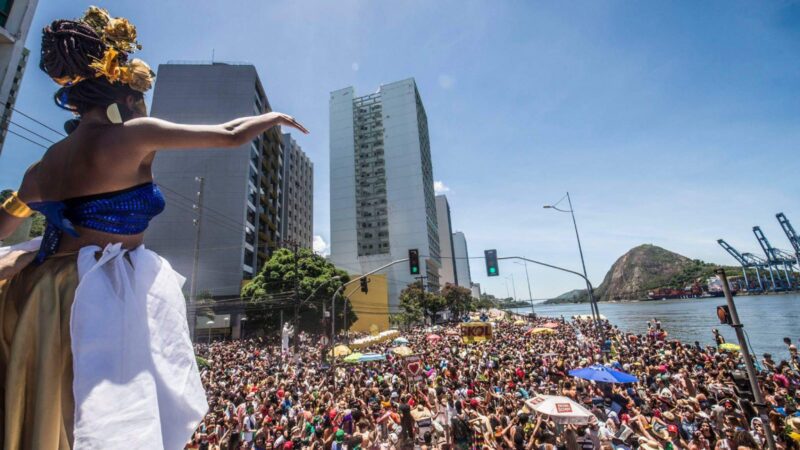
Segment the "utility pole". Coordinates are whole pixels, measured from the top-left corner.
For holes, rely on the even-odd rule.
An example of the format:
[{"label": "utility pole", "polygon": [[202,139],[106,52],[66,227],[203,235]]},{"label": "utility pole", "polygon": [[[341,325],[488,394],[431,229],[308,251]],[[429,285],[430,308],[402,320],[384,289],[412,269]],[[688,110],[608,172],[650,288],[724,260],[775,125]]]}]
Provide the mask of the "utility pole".
[{"label": "utility pole", "polygon": [[299,313],[300,305],[299,282],[299,251],[297,242],[291,242],[294,253],[294,295],[295,299],[294,306],[294,321],[293,325],[294,331],[294,336],[293,343],[294,353],[297,354],[299,347],[299,336],[300,332],[299,327]]},{"label": "utility pole", "polygon": [[[535,314],[531,286],[529,275],[527,267],[527,261],[523,260],[523,263],[525,270],[527,285],[529,293],[529,299],[531,310],[531,314]],[[515,261],[516,264],[519,264],[519,262]]]},{"label": "utility pole", "polygon": [[196,212],[196,216],[193,221],[194,226],[196,231],[195,236],[192,276],[190,287],[189,300],[187,319],[190,332],[191,341],[195,343],[196,315],[196,295],[199,260],[200,243],[203,207],[204,183],[204,177],[195,177],[195,181],[199,182],[199,187],[196,194],[197,198],[197,202],[193,206]]},{"label": "utility pole", "polygon": [[758,410],[762,421],[768,448],[771,450],[775,450],[776,447],[770,424],[767,407],[758,384],[757,377],[754,366],[753,360],[750,354],[748,344],[745,338],[743,327],[739,319],[735,304],[731,294],[727,278],[724,269],[717,269],[716,274],[722,283],[722,287],[730,314],[731,324],[735,331],[740,346],[740,350],[745,363],[746,370],[753,394],[754,400],[754,405]]}]

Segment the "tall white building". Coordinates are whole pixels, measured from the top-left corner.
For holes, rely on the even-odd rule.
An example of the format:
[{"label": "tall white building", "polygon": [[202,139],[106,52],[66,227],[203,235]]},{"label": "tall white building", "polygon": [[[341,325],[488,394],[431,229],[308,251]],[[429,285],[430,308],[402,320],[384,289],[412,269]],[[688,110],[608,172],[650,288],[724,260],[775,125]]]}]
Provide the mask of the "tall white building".
[{"label": "tall white building", "polygon": [[438,231],[441,258],[440,285],[441,289],[447,284],[457,284],[457,280],[456,267],[459,261],[456,261],[452,243],[452,230],[451,215],[449,203],[445,195],[436,195],[436,204]]},{"label": "tall white building", "polygon": [[456,275],[459,286],[469,289],[472,289],[472,284],[470,270],[469,258],[466,239],[463,232],[455,232],[452,236],[453,248],[456,260]]},{"label": "tall white building", "polygon": [[6,0],[0,2],[0,102],[0,154],[7,133],[15,102],[29,54],[24,45],[38,1],[34,0]]},{"label": "tall white building", "polygon": [[[427,276],[427,284],[432,287],[439,286],[440,253],[427,118],[415,81],[411,78],[383,85],[375,93],[357,97],[353,88],[349,87],[332,92],[330,98],[330,130],[331,262],[352,273],[366,273],[392,261],[408,257],[408,249],[418,249],[420,257],[420,276]],[[399,292],[408,284],[415,281],[407,264],[398,264],[387,270],[390,312],[397,312]]]}]

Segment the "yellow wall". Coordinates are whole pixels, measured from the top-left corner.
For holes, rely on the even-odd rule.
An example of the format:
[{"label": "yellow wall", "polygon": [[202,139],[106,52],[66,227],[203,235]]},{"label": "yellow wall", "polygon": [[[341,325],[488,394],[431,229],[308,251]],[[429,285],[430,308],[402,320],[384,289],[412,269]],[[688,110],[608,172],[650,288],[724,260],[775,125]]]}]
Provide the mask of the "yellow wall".
[{"label": "yellow wall", "polygon": [[361,332],[379,332],[389,329],[388,300],[388,283],[385,275],[376,275],[369,275],[368,293],[361,292],[359,283],[355,283],[347,288],[345,293],[358,317],[358,320],[352,325],[351,330]]}]

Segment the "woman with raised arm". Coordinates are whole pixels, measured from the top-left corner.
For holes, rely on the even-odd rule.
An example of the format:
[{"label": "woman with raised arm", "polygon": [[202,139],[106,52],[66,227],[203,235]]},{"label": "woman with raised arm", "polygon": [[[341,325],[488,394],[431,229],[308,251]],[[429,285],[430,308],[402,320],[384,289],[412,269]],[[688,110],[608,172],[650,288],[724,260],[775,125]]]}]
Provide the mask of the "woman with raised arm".
[{"label": "woman with raised arm", "polygon": [[134,27],[125,18],[113,18],[103,9],[92,7],[78,20],[57,20],[43,30],[40,68],[62,87],[55,93],[55,104],[77,115],[64,126],[70,135],[48,149],[41,160],[28,169],[18,190],[0,206],[0,240],[8,237],[34,210],[42,213],[48,222],[42,239],[0,249],[0,438],[3,449],[61,450],[75,448],[110,449],[182,449],[208,408],[189,336],[182,285],[184,278],[172,270],[168,262],[142,246],[143,234],[150,220],[165,208],[164,198],[152,178],[151,165],[157,150],[240,146],[275,126],[284,125],[308,132],[291,117],[277,112],[242,118],[220,125],[182,125],[147,117],[142,94],[150,89],[154,75],[146,63],[128,56],[139,48]]}]

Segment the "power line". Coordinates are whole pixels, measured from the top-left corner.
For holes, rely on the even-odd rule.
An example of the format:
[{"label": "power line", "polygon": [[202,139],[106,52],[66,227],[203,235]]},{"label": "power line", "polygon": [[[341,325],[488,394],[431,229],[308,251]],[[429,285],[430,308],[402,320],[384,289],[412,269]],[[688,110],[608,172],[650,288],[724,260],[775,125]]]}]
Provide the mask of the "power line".
[{"label": "power line", "polygon": [[[63,132],[55,129],[42,122],[27,114],[11,106],[11,109],[16,112],[29,119],[63,137],[66,137],[66,134]],[[0,104],[9,105],[7,102],[1,101],[0,100]]]},{"label": "power line", "polygon": [[[12,124],[36,136],[52,144],[55,144],[56,142],[39,134],[38,133],[27,128],[11,120],[8,120],[9,124]],[[7,126],[6,129],[8,129]]]},{"label": "power line", "polygon": [[33,144],[43,148],[46,150],[50,148],[49,147],[44,145],[18,133],[12,130],[8,129],[6,131],[23,139]]}]

